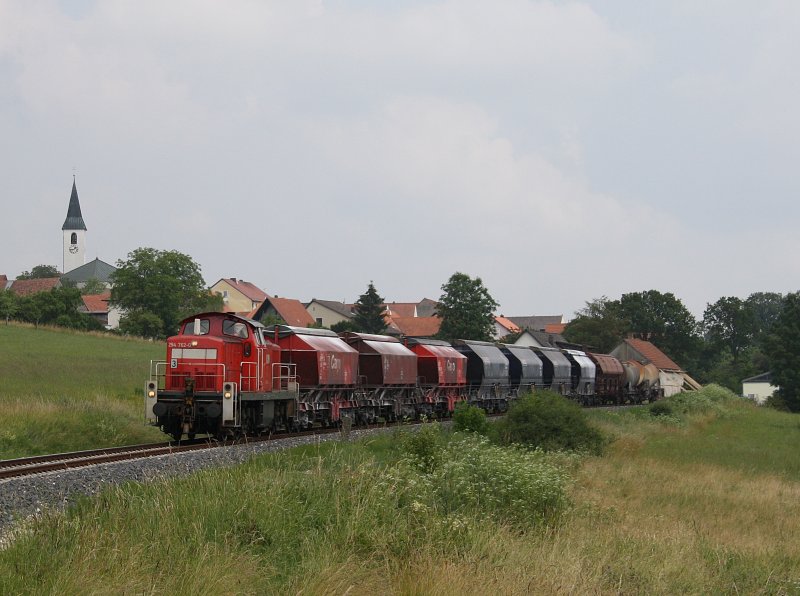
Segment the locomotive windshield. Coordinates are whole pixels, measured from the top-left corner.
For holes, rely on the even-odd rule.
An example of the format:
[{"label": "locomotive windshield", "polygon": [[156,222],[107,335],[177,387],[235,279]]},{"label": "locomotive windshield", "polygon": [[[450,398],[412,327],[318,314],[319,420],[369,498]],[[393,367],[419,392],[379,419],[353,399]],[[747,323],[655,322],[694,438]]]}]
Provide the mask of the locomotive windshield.
[{"label": "locomotive windshield", "polygon": [[248,336],[247,326],[241,322],[227,319],[223,321],[223,325],[222,329],[224,334],[241,338],[247,338]]},{"label": "locomotive windshield", "polygon": [[[208,319],[195,319],[197,320],[188,321],[184,326],[183,331],[183,335],[205,335],[209,333],[209,329],[210,325]],[[196,322],[199,322],[199,325],[196,329]]]}]

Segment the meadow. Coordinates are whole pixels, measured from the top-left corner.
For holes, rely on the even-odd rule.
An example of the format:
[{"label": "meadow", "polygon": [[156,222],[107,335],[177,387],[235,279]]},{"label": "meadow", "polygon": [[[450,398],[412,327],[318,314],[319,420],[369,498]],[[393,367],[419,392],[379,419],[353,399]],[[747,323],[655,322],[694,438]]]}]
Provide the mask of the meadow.
[{"label": "meadow", "polygon": [[161,343],[102,334],[78,332],[57,328],[45,328],[13,324],[0,324],[0,407],[3,413],[3,423],[0,427],[0,459],[30,455],[164,440],[164,436],[154,428],[145,426],[143,419],[143,387],[149,372],[150,359],[164,359],[165,346]]},{"label": "meadow", "polygon": [[[655,417],[647,406],[619,412],[589,411],[590,420],[610,438],[602,456],[493,446],[480,436],[452,432],[433,424],[416,434],[402,431],[375,438],[308,446],[260,457],[236,468],[212,470],[180,479],[117,487],[64,513],[49,513],[25,525],[0,556],[0,593],[396,594],[528,594],[532,593],[697,594],[792,594],[800,592],[800,496],[800,419],[794,415],[761,409],[712,387],[706,392],[686,395]],[[680,400],[699,404],[683,408]]]}]

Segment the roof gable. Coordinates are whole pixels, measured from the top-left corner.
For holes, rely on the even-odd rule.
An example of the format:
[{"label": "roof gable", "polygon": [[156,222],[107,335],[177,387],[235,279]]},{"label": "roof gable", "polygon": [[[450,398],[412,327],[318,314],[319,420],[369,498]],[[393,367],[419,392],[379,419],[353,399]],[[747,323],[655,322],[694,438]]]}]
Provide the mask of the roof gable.
[{"label": "roof gable", "polygon": [[672,360],[652,343],[646,340],[630,338],[623,341],[645,359],[661,370],[669,370],[682,371],[681,367]]},{"label": "roof gable", "polygon": [[286,298],[272,297],[266,297],[265,304],[270,304],[279,316],[290,326],[307,327],[316,323],[313,318],[308,312],[304,306],[299,300]]},{"label": "roof gable", "polygon": [[222,282],[223,282],[232,289],[237,291],[244,296],[254,302],[262,303],[267,298],[267,294],[255,285],[249,282],[235,278],[222,278],[211,288],[217,291],[216,286]]},{"label": "roof gable", "polygon": [[313,302],[332,311],[346,318],[353,318],[354,314],[351,307],[342,302],[316,299],[312,299],[306,306],[310,306]]},{"label": "roof gable", "polygon": [[495,316],[496,323],[505,329],[510,333],[517,333],[521,331],[520,327],[507,318],[502,316]]}]

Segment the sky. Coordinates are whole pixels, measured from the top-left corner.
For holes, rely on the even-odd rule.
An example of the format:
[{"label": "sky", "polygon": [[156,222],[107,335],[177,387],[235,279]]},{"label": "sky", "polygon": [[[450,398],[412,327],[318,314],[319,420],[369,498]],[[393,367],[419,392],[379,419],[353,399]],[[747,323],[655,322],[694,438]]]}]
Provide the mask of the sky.
[{"label": "sky", "polygon": [[62,227],[75,174],[87,234],[87,258],[114,263],[139,247],[181,251],[197,261],[209,286],[224,276],[245,279],[273,294],[292,298],[355,301],[371,280],[387,301],[407,302],[440,297],[442,285],[457,271],[481,278],[505,316],[563,314],[568,319],[589,300],[654,289],[675,294],[697,317],[716,299],[761,291],[792,292],[800,290],[800,108],[800,3],[793,0],[671,0],[368,2],[364,1],[162,0],[0,0],[0,272],[12,277],[39,264],[62,265]]}]

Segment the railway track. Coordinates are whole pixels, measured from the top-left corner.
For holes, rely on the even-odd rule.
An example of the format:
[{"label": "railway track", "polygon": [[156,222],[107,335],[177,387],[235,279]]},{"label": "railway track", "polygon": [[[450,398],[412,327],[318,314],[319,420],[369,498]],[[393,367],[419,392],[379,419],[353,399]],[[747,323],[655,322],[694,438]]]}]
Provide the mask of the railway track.
[{"label": "railway track", "polygon": [[[110,463],[206,449],[215,449],[234,445],[259,443],[277,440],[344,432],[339,427],[320,428],[294,433],[283,433],[243,438],[224,442],[209,438],[125,446],[27,457],[0,461],[0,480],[33,475],[51,471],[57,471],[90,466],[105,463]],[[397,426],[416,426],[425,422],[400,422],[388,423],[383,422],[360,426],[351,427],[353,431],[372,428],[389,428]],[[595,408],[619,409],[631,406],[595,406]],[[504,414],[488,414],[491,419]]]},{"label": "railway track", "polygon": [[[338,433],[343,431],[338,428],[320,428],[307,431],[248,437],[224,442],[209,438],[146,444],[34,456],[0,461],[0,480],[33,475],[42,473],[90,466],[100,464],[147,458],[163,455],[208,449],[222,448],[235,445],[259,443],[283,439]],[[353,431],[368,428],[390,427],[395,424],[377,423],[373,425],[353,427]]]}]

